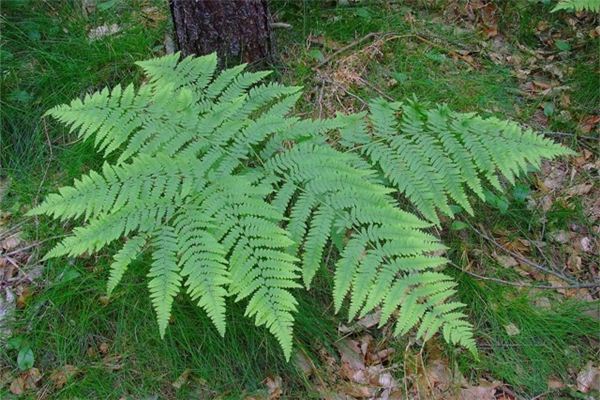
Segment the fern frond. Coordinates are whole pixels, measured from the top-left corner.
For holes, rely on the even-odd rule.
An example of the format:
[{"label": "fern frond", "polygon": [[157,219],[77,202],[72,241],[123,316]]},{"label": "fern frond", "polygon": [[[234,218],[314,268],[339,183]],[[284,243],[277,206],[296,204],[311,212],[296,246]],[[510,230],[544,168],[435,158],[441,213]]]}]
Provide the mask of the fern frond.
[{"label": "fern frond", "polygon": [[327,205],[323,204],[318,207],[315,211],[304,243],[303,266],[302,270],[304,283],[307,288],[310,288],[310,283],[321,265],[321,261],[323,257],[323,252],[329,237],[335,215],[335,210]]},{"label": "fern frond", "polygon": [[[444,258],[427,255],[445,248],[438,240],[420,229],[430,225],[412,215],[398,210],[388,196],[389,190],[373,182],[368,177],[374,173],[352,167],[356,163],[353,156],[340,153],[328,147],[319,147],[306,142],[273,157],[265,166],[268,170],[285,177],[285,182],[280,192],[285,194],[274,198],[279,210],[290,210],[287,230],[292,233],[292,238],[303,246],[303,276],[307,287],[321,263],[325,244],[329,239],[332,226],[345,230],[350,229],[354,231],[341,253],[334,275],[334,304],[337,312],[348,293],[350,298],[349,318],[366,314],[382,304],[386,313],[382,317],[383,324],[401,304],[401,286],[414,291],[414,304],[401,310],[401,317],[396,324],[396,334],[403,334],[423,319],[426,324],[420,335],[428,338],[447,323],[443,313],[436,311],[437,306],[449,308],[446,304],[452,304],[451,310],[459,308],[460,304],[446,302],[452,293],[449,287],[455,284],[449,277],[430,271],[446,262]],[[460,332],[454,339],[461,344],[468,344],[469,331]],[[294,202],[293,192],[296,187],[299,194]],[[433,299],[431,305],[423,303],[429,299]]]},{"label": "fern frond", "polygon": [[180,268],[178,264],[177,255],[177,236],[175,231],[172,227],[164,226],[155,234],[153,245],[154,249],[152,254],[153,260],[148,276],[150,279],[148,285],[153,306],[157,315],[157,319],[159,327],[160,336],[164,337],[165,331],[170,319],[173,300],[178,293],[180,289],[182,279],[179,272]]},{"label": "fern frond", "polygon": [[288,289],[300,287],[297,282],[299,269],[296,265],[297,259],[288,252],[292,243],[286,231],[277,225],[284,218],[275,208],[261,198],[273,189],[252,185],[248,179],[230,178],[213,187],[214,191],[204,195],[203,205],[204,215],[214,215],[215,220],[222,221],[217,230],[225,253],[229,255],[229,269],[230,275],[229,292],[239,301],[249,297],[245,315],[254,318],[257,326],[263,325],[277,338],[287,360],[291,356],[293,324],[297,302]]},{"label": "fern frond", "polygon": [[457,204],[471,214],[473,210],[469,202],[467,188],[483,199],[483,189],[487,183],[499,192],[503,190],[498,173],[511,184],[520,176],[532,169],[539,167],[541,160],[574,153],[572,151],[515,124],[494,118],[484,118],[471,114],[452,112],[445,106],[429,109],[414,100],[402,105],[379,99],[370,103],[371,111],[369,116],[371,128],[354,116],[347,117],[347,126],[341,129],[343,145],[360,153],[375,167],[380,171],[387,180],[410,200],[421,214],[434,223],[439,223],[437,211],[453,217],[451,203]]},{"label": "fern frond", "polygon": [[205,310],[207,314],[221,335],[225,335],[225,301],[227,294],[227,287],[230,283],[225,250],[211,232],[215,228],[203,218],[198,208],[187,208],[175,220],[175,227],[177,238],[177,244],[179,256],[179,264],[181,268],[181,276],[187,277],[185,284],[188,293],[193,300],[197,301],[197,305]]},{"label": "fern frond", "polygon": [[110,274],[107,286],[107,292],[109,296],[115,288],[120,282],[128,266],[139,254],[148,239],[145,235],[138,235],[128,240],[118,252],[114,256],[114,262],[109,266]]},{"label": "fern frond", "polygon": [[143,61],[136,62],[144,71],[150,80],[151,86],[156,89],[170,85],[174,85],[174,89],[178,89],[184,87],[188,87],[196,91],[197,94],[201,94],[212,79],[216,71],[217,63],[217,58],[215,53],[198,57],[192,57],[190,56],[180,60],[181,56],[180,51],[170,55]]},{"label": "fern frond", "polygon": [[92,171],[87,175],[75,180],[74,185],[60,188],[58,193],[49,194],[42,203],[28,212],[28,215],[39,215],[46,214],[63,220],[84,216],[84,220],[115,212],[126,206],[130,208],[137,206],[143,208],[153,207],[152,205],[171,201],[174,206],[184,193],[182,178],[186,176],[186,185],[195,186],[195,178],[188,173],[191,164],[186,160],[174,161],[168,157],[159,154],[154,157],[142,155],[130,163],[119,166],[115,166],[105,163],[102,168],[102,174]]},{"label": "fern frond", "polygon": [[143,116],[141,112],[150,100],[150,91],[142,89],[136,93],[132,84],[123,89],[118,84],[111,92],[107,89],[85,96],[84,100],[76,99],[68,105],[59,105],[47,111],[45,115],[50,115],[71,128],[71,132],[77,131],[78,137],[85,139],[95,136],[94,144],[99,150],[103,150],[106,156],[117,149],[121,145],[126,142],[131,134],[143,125]]},{"label": "fern frond", "polygon": [[556,12],[562,10],[571,11],[575,11],[579,12],[583,11],[600,12],[600,0],[560,0],[552,10],[552,12]]}]

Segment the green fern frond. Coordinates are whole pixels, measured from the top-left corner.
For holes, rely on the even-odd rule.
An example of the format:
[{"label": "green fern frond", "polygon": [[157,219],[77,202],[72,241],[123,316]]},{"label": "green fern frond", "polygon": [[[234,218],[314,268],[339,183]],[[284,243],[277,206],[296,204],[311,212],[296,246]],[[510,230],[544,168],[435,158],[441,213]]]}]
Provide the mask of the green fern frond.
[{"label": "green fern frond", "polygon": [[115,288],[120,282],[129,265],[139,254],[146,243],[147,239],[145,235],[138,235],[128,240],[118,252],[114,256],[114,262],[109,266],[110,274],[107,286],[107,292],[109,296]]},{"label": "green fern frond", "polygon": [[144,117],[141,112],[150,100],[150,90],[141,90],[136,93],[132,84],[123,89],[119,84],[111,92],[107,89],[86,96],[83,100],[75,99],[68,105],[59,105],[47,111],[45,115],[50,115],[71,128],[71,132],[76,131],[79,137],[85,139],[95,136],[94,144],[99,150],[103,150],[106,156],[124,143],[133,132],[142,126]]},{"label": "green fern frond", "polygon": [[245,315],[254,318],[257,326],[264,325],[278,339],[287,360],[291,355],[293,332],[293,314],[296,310],[297,302],[289,290],[301,286],[297,283],[298,275],[297,259],[287,251],[293,243],[285,230],[277,225],[284,217],[272,206],[261,198],[273,190],[267,185],[251,185],[250,180],[231,177],[213,186],[211,193],[204,193],[202,202],[203,214],[222,222],[216,227],[217,237],[222,238],[223,254],[229,254],[229,293],[236,296],[236,302],[249,297]]},{"label": "green fern frond", "polygon": [[483,189],[487,184],[499,191],[503,191],[500,176],[513,185],[516,178],[531,170],[539,167],[542,159],[572,154],[572,151],[513,123],[493,118],[484,118],[471,114],[453,112],[444,106],[429,109],[415,101],[409,101],[405,104],[393,103],[381,99],[370,102],[369,127],[359,118],[352,116],[347,118],[347,126],[341,129],[343,145],[360,153],[383,174],[387,181],[404,194],[424,217],[435,223],[439,224],[438,211],[449,216],[454,216],[450,204],[456,204],[473,215],[467,188],[483,199]]},{"label": "green fern frond", "polygon": [[207,314],[221,335],[225,335],[225,304],[227,293],[227,286],[231,283],[227,266],[226,251],[213,234],[214,226],[205,220],[197,207],[183,210],[175,219],[175,227],[177,238],[177,244],[182,277],[186,277],[185,287],[192,300],[197,301],[197,305],[205,310]]},{"label": "green fern frond", "polygon": [[178,52],[173,54],[136,63],[144,70],[150,81],[151,87],[155,88],[159,88],[170,85],[175,85],[175,90],[186,86],[201,94],[206,87],[211,81],[216,71],[217,63],[217,58],[215,53],[199,57],[190,57],[180,60],[181,54]]},{"label": "green fern frond", "polygon": [[47,196],[43,203],[28,212],[29,216],[46,214],[64,220],[84,216],[84,220],[115,212],[126,206],[130,208],[137,206],[141,208],[147,208],[156,203],[164,204],[170,202],[175,205],[185,194],[182,177],[186,176],[186,186],[195,184],[195,178],[187,172],[191,166],[187,160],[174,160],[158,153],[154,158],[142,155],[128,164],[115,166],[105,163],[102,168],[102,175],[94,171],[74,181],[74,185],[60,188],[58,193],[54,193]]},{"label": "green fern frond", "polygon": [[163,338],[171,315],[172,304],[180,289],[182,279],[177,257],[178,245],[176,232],[172,227],[164,226],[155,235],[153,243],[154,248],[152,256],[153,260],[148,276],[150,279],[148,285],[153,306],[157,315],[157,319],[159,327],[160,336]]},{"label": "green fern frond", "polygon": [[[388,194],[390,190],[373,182],[369,177],[375,173],[368,170],[359,170],[352,166],[356,163],[352,155],[339,153],[329,147],[319,147],[306,142],[274,157],[264,167],[286,179],[280,192],[285,194],[274,199],[280,210],[290,210],[288,229],[297,243],[303,245],[303,276],[307,287],[322,261],[323,249],[330,236],[332,226],[355,231],[343,249],[334,274],[334,306],[339,310],[345,297],[350,296],[349,319],[366,314],[382,304],[390,309],[389,314],[401,304],[388,301],[399,282],[408,282],[417,287],[421,285],[430,292],[416,293],[416,302],[443,292],[448,296],[437,298],[434,304],[443,303],[451,294],[446,286],[447,282],[454,284],[449,277],[427,271],[444,264],[446,259],[427,255],[432,252],[445,249],[436,238],[420,230],[430,224],[397,209]],[[396,334],[405,333],[423,318],[428,324],[422,334],[429,337],[446,324],[443,312],[435,312],[427,305],[415,305],[410,313],[410,324],[401,319],[397,323]],[[298,189],[298,195],[294,203],[293,188]],[[469,335],[458,335],[463,341]],[[383,315],[382,322],[386,321],[389,315]],[[432,277],[441,277],[436,281]]]},{"label": "green fern frond", "polygon": [[576,11],[578,12],[583,11],[600,12],[600,0],[560,0],[553,9],[552,12],[556,12],[561,10],[572,11]]}]

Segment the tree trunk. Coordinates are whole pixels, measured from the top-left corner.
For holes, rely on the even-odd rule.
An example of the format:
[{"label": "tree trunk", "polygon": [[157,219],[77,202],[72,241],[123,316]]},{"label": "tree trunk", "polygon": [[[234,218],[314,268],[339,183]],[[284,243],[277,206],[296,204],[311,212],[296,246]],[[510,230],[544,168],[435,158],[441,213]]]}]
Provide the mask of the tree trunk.
[{"label": "tree trunk", "polygon": [[202,55],[216,51],[222,62],[226,63],[231,59],[245,62],[272,61],[272,45],[270,24],[271,20],[267,0],[170,0],[170,4],[178,47],[184,56],[193,54]]}]

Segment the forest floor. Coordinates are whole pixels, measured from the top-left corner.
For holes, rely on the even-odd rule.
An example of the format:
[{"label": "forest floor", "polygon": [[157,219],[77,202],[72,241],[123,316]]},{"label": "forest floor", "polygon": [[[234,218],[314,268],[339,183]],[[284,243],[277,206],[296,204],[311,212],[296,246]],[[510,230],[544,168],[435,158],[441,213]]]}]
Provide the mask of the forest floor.
[{"label": "forest floor", "polygon": [[320,2],[270,1],[273,18],[292,27],[276,29],[278,56],[273,79],[304,87],[304,96],[296,110],[306,116],[320,117],[364,109],[368,100],[380,96],[400,100],[416,96],[424,102],[445,103],[456,110],[513,119],[575,149],[578,155],[544,164],[540,171],[522,180],[504,196],[490,194],[487,203],[477,203],[477,215],[444,222],[440,234],[449,246],[447,272],[459,281],[458,295],[475,327],[479,359],[434,339],[424,345],[410,336],[395,340],[387,329],[377,329],[372,314],[352,324],[332,313],[329,276],[318,276],[314,289],[302,296],[295,326],[295,356],[286,364],[274,339],[243,316],[243,307],[232,303],[228,311],[228,334],[222,339],[204,314],[183,297],[175,304],[173,322],[161,341],[143,281],[144,264],[139,262],[110,299],[105,295],[108,255],[40,262],[43,253],[72,226],[23,216],[48,193],[102,162],[89,143],[78,141],[64,127],[42,116],[48,108],[107,86],[141,81],[141,74],[133,62],[164,54],[170,30],[169,9],[162,0],[144,0],[83,2],[10,0],[2,3],[0,50],[1,61],[0,206],[0,398],[80,399],[309,399],[592,399],[600,393],[600,177],[599,173],[600,39],[599,16],[583,13],[551,13],[553,1],[337,1]]}]

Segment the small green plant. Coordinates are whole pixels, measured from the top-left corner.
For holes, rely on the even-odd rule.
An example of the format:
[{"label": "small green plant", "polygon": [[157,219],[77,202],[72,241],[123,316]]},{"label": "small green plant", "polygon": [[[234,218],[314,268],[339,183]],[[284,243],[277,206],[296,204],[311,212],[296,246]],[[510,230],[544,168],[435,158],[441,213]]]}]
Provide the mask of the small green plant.
[{"label": "small green plant", "polygon": [[557,4],[553,9],[552,12],[563,10],[570,11],[576,11],[578,12],[583,11],[600,12],[600,0],[560,0]]},{"label": "small green plant", "polygon": [[27,370],[33,367],[35,359],[33,350],[32,350],[31,346],[27,340],[21,336],[16,336],[9,339],[6,344],[6,349],[10,351],[10,350],[14,350],[18,352],[16,360],[17,360],[17,365],[20,370],[23,371]]},{"label": "small green plant", "polygon": [[[502,191],[498,170],[511,184],[516,176],[539,165],[539,160],[572,152],[512,123],[452,112],[444,107],[428,109],[414,100],[404,104],[379,100],[372,102],[370,114],[340,115],[332,119],[310,120],[288,116],[299,97],[301,88],[259,83],[268,72],[244,72],[244,64],[216,74],[216,55],[182,59],[176,54],[138,63],[149,78],[137,91],[134,87],[107,89],[49,110],[48,114],[68,125],[84,139],[92,139],[106,161],[100,172],[92,171],[48,197],[28,214],[44,214],[61,219],[81,218],[85,223],[52,249],[45,258],[89,254],[126,237],[111,266],[107,289],[110,295],[132,261],[148,249],[152,254],[148,285],[161,336],[165,334],[175,296],[183,289],[204,309],[222,336],[226,328],[226,297],[247,302],[246,315],[275,335],[288,360],[292,351],[294,314],[298,311],[294,291],[309,286],[318,269],[330,266],[322,261],[328,244],[336,248],[333,301],[338,312],[347,298],[349,319],[381,308],[380,326],[395,318],[395,335],[403,335],[418,325],[416,335],[426,341],[440,330],[446,341],[476,352],[472,328],[461,310],[464,305],[450,300],[456,291],[454,279],[438,271],[447,261],[437,254],[446,248],[425,229],[439,223],[438,210],[452,216],[451,202],[472,213],[466,189],[482,197],[485,184]],[[393,194],[399,189],[428,221],[400,209]],[[341,137],[340,146],[330,145],[331,132]]]}]

